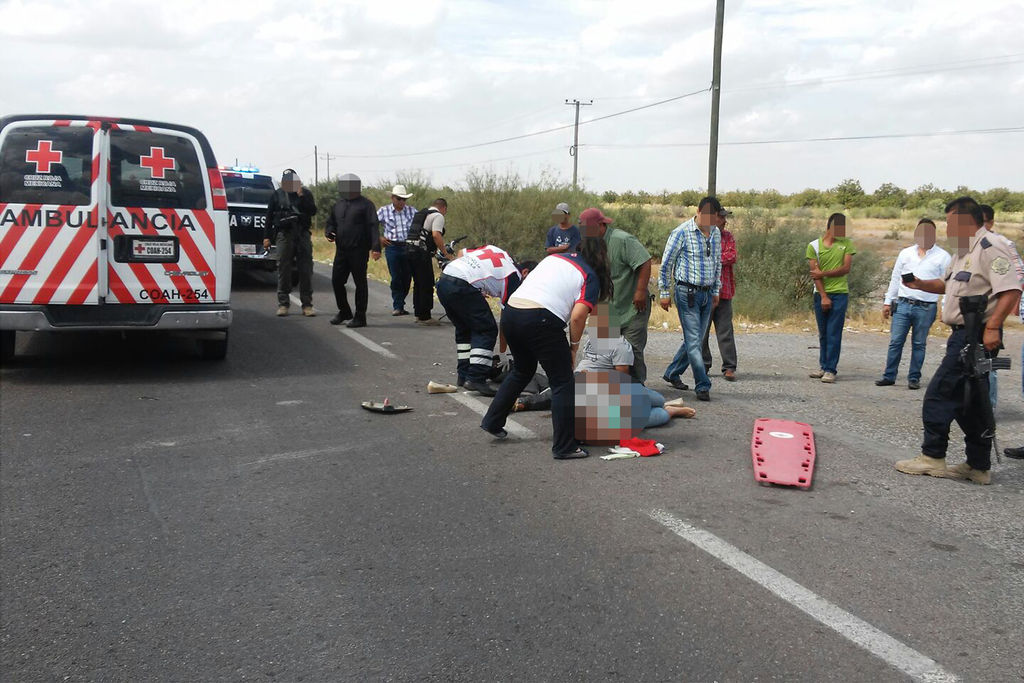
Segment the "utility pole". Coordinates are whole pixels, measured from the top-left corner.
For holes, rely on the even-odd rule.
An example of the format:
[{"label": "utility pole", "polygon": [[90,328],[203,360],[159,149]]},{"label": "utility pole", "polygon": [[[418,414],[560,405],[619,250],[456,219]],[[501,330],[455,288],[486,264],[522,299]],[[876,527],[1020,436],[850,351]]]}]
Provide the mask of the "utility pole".
[{"label": "utility pole", "polygon": [[318,180],[318,156],[317,147],[315,144],[314,149],[314,184],[317,185],[319,181]]},{"label": "utility pole", "polygon": [[572,180],[573,190],[577,191],[578,163],[578,132],[580,107],[593,105],[593,101],[583,102],[577,99],[571,101],[566,99],[564,104],[575,106],[574,138],[572,147],[570,149],[570,154],[573,158],[573,173]]},{"label": "utility pole", "polygon": [[[326,167],[327,181],[329,182],[331,178],[330,169],[330,161],[332,157],[329,153],[325,153],[322,158],[326,160]],[[319,156],[316,158],[320,158]]]},{"label": "utility pole", "polygon": [[721,67],[725,0],[717,0],[713,65],[712,96],[712,103],[710,129],[708,180],[707,194],[712,196],[716,194],[719,121],[720,91],[721,83]]}]

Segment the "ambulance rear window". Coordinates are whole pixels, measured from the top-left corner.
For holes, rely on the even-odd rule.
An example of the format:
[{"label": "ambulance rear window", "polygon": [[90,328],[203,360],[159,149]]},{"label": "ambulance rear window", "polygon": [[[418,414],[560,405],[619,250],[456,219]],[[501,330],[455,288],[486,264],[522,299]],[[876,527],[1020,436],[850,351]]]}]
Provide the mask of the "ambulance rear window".
[{"label": "ambulance rear window", "polygon": [[188,138],[165,134],[117,129],[110,133],[111,204],[122,207],[145,207],[199,210],[207,209],[206,193],[204,180],[205,168],[200,164],[193,141]]},{"label": "ambulance rear window", "polygon": [[91,202],[93,129],[81,126],[70,127],[32,126],[11,129],[5,138],[0,153],[0,202],[53,205],[87,205]]}]

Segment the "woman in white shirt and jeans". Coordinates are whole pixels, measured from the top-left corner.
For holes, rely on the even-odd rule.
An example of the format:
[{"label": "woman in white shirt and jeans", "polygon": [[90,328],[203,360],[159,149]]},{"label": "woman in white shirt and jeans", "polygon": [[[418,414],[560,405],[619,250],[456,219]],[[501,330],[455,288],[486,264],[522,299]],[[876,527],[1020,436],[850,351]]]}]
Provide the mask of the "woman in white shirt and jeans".
[{"label": "woman in white shirt and jeans", "polygon": [[[519,395],[534,376],[538,363],[542,366],[549,380],[552,396],[553,456],[557,459],[583,458],[590,454],[576,441],[574,430],[574,394],[573,371],[576,355],[588,316],[598,301],[610,299],[612,287],[606,244],[602,238],[588,237],[582,240],[576,254],[553,254],[543,259],[508,301],[501,318],[501,328],[514,360],[514,369],[501,385],[481,423],[483,429],[497,438],[506,438],[504,424]],[[569,340],[565,335],[566,324],[569,328]]]}]

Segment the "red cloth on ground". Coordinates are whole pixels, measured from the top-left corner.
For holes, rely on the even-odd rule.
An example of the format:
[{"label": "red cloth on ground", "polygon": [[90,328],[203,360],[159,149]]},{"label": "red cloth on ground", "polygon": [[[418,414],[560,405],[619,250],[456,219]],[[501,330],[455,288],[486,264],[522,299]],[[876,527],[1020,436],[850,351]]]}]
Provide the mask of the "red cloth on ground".
[{"label": "red cloth on ground", "polygon": [[620,446],[625,447],[637,452],[642,456],[648,456],[659,455],[660,453],[654,440],[643,439],[636,437],[625,439],[620,440]]}]

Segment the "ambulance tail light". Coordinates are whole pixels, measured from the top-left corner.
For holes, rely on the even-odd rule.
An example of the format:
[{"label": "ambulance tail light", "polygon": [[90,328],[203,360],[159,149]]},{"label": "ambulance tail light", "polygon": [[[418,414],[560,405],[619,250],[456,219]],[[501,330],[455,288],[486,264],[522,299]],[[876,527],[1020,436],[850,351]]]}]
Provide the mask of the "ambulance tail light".
[{"label": "ambulance tail light", "polygon": [[216,167],[208,168],[208,173],[211,187],[214,210],[227,210],[226,193],[220,169]]}]

